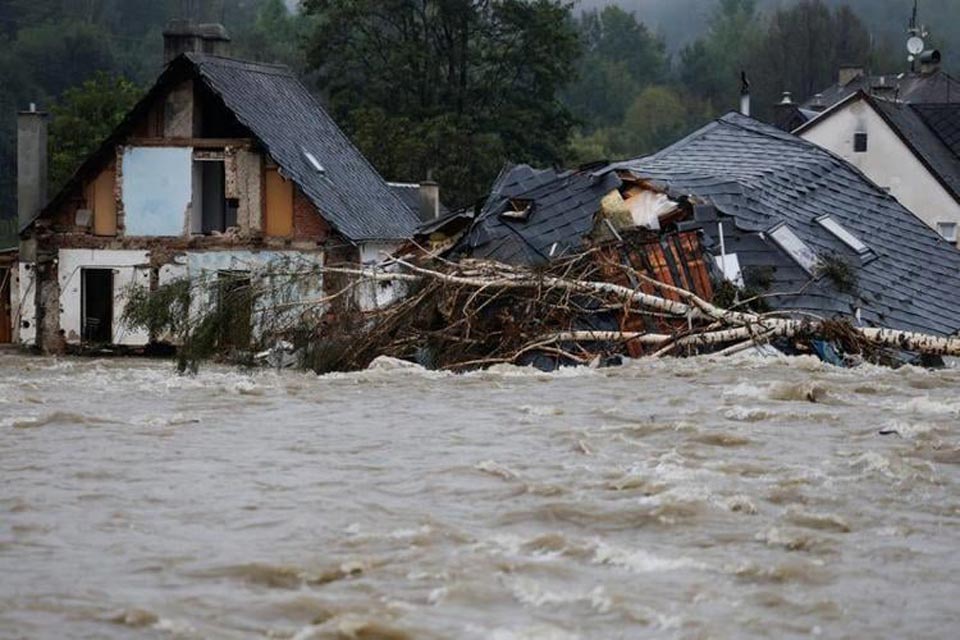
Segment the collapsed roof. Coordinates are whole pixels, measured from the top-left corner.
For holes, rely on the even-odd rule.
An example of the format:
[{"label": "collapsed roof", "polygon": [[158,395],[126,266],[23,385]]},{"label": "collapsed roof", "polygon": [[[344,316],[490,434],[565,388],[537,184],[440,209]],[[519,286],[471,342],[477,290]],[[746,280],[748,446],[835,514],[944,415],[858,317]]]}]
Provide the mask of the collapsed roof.
[{"label": "collapsed roof", "polygon": [[[638,180],[678,202],[687,202],[693,214],[680,227],[700,224],[714,253],[736,254],[744,280],[762,281],[770,306],[782,310],[859,318],[864,324],[941,335],[955,334],[960,328],[960,253],[852,165],[811,143],[738,114],[729,114],[654,155],[577,172],[537,171],[521,165],[500,175],[487,204],[457,249],[463,254],[513,263],[536,264],[585,247],[605,196],[629,180]],[[725,262],[720,268],[731,277]]]}]

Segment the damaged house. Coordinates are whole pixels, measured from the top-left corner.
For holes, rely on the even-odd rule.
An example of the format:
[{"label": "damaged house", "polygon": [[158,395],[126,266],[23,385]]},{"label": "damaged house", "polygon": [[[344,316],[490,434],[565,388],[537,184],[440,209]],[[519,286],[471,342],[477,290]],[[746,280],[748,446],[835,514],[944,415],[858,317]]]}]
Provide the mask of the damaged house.
[{"label": "damaged house", "polygon": [[[633,266],[633,273],[690,291],[709,301],[727,282],[736,286],[738,299],[791,316],[848,320],[856,326],[877,327],[942,336],[956,335],[960,327],[960,252],[849,163],[810,142],[738,114],[729,114],[654,155],[562,173],[515,166],[501,174],[489,200],[472,225],[458,234],[452,255],[534,267],[591,249]],[[658,288],[645,281],[629,283],[633,288]],[[650,326],[619,329],[652,331]]]},{"label": "damaged house", "polygon": [[[144,330],[128,328],[121,320],[132,287],[152,289],[183,278],[219,281],[222,289],[250,286],[252,276],[291,261],[299,265],[372,262],[414,233],[419,217],[391,189],[288,68],[231,59],[222,55],[227,40],[221,26],[178,24],[165,33],[167,65],[159,79],[102,146],[87,159],[66,186],[47,203],[42,196],[21,201],[21,247],[14,287],[19,308],[14,329],[18,342],[51,350],[66,344],[144,346],[156,338]],[[273,294],[292,300],[321,298],[327,286],[320,272],[309,286],[270,282]],[[258,331],[256,302],[230,311],[242,335]],[[44,154],[31,154],[20,174],[36,181],[33,190],[40,194],[46,169]],[[22,126],[36,132],[35,147],[46,132],[42,113],[21,114]]]}]

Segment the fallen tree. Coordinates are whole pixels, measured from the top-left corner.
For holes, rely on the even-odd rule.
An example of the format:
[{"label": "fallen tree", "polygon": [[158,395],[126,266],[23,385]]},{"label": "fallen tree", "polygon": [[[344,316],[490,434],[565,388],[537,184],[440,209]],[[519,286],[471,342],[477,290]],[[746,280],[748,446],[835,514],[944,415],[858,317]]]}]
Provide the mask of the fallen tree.
[{"label": "fallen tree", "polygon": [[[685,356],[707,353],[730,355],[774,341],[801,344],[816,340],[831,342],[845,355],[881,362],[893,350],[940,356],[960,356],[960,340],[881,328],[856,327],[846,319],[820,318],[810,314],[744,311],[722,308],[693,293],[652,279],[628,265],[604,263],[591,250],[540,269],[520,268],[488,261],[392,258],[372,269],[349,264],[325,266],[290,263],[224,291],[222,280],[173,283],[176,295],[162,289],[133,297],[126,321],[179,344],[181,368],[195,367],[202,359],[217,357],[250,361],[258,350],[266,354],[278,344],[298,355],[298,363],[319,372],[363,369],[379,355],[417,361],[427,367],[459,371],[504,363],[549,367],[608,363],[628,353],[652,357]],[[339,284],[337,288],[323,287],[324,294],[294,299],[276,295],[278,276],[288,285],[321,279]],[[363,303],[364,292],[375,301],[379,288],[402,286],[405,294],[385,305]],[[252,310],[251,324],[237,336],[228,336],[224,327],[236,328],[237,309]],[[638,286],[628,287],[600,278],[612,267],[622,270]],[[640,325],[647,330],[625,330]]]}]

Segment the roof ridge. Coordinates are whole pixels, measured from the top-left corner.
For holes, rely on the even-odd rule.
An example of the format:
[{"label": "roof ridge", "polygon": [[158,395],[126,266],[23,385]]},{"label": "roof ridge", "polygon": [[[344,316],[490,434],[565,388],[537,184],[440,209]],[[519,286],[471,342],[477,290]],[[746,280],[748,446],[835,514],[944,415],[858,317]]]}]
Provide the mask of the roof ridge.
[{"label": "roof ridge", "polygon": [[196,64],[201,64],[204,62],[212,62],[233,66],[241,67],[251,72],[262,73],[269,75],[282,75],[297,78],[292,68],[285,64],[254,61],[213,54],[193,52],[188,52],[183,55]]}]

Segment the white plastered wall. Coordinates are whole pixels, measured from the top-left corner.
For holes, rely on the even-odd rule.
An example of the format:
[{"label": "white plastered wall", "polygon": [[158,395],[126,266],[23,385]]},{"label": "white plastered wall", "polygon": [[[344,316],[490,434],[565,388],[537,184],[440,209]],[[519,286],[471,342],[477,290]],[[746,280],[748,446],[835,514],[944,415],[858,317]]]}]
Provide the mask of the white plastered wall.
[{"label": "white plastered wall", "polygon": [[173,263],[164,266],[160,269],[159,282],[161,286],[185,277],[189,278],[193,285],[190,315],[200,314],[202,310],[215,302],[212,297],[216,290],[214,285],[219,274],[224,272],[249,273],[253,278],[252,285],[257,292],[253,323],[254,334],[258,339],[266,328],[260,319],[270,319],[282,325],[285,320],[293,321],[304,308],[303,304],[323,298],[323,281],[321,273],[305,275],[312,267],[323,266],[323,252],[269,251],[259,252],[241,250],[229,251],[188,252],[177,257]]},{"label": "white plastered wall", "polygon": [[[364,310],[372,310],[389,305],[405,295],[406,289],[404,283],[392,282],[390,283],[375,283],[361,287],[358,296],[359,305]],[[394,253],[399,247],[401,243],[372,242],[360,245],[361,262],[365,268],[373,268],[382,263],[386,258]]]},{"label": "white plastered wall", "polygon": [[123,325],[122,319],[130,286],[150,287],[150,252],[140,251],[74,249],[62,249],[59,253],[58,274],[60,289],[60,325],[69,344],[81,343],[83,320],[82,297],[82,272],[83,268],[100,269],[112,269],[114,274],[113,291],[113,344],[128,346],[143,346],[149,344],[149,334],[142,330],[133,330]]},{"label": "white plastered wall", "polygon": [[[834,112],[823,116],[822,120],[800,133],[801,137],[833,152],[854,165],[879,186],[889,189],[890,193],[919,218],[936,231],[939,222],[952,222],[960,225],[960,205],[871,106],[861,100],[857,100]],[[854,137],[855,133],[866,133],[868,137],[868,150],[864,153],[854,153]]]},{"label": "white plastered wall", "polygon": [[34,263],[19,262],[18,267],[18,273],[16,291],[16,296],[14,300],[14,336],[16,341],[25,346],[32,346],[36,344],[36,272]]}]

